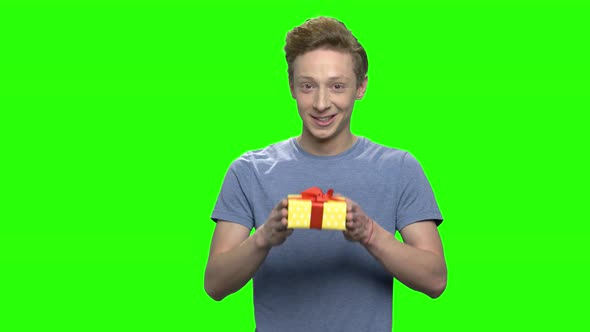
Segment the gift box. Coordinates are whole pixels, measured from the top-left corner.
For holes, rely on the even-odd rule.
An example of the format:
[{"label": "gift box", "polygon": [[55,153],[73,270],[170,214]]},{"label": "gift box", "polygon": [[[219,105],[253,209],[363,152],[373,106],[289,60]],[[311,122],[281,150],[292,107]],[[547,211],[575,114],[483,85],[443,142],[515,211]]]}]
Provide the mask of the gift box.
[{"label": "gift box", "polygon": [[316,229],[345,230],[347,208],[345,199],[342,197],[333,197],[333,189],[329,189],[325,195],[319,187],[313,187],[304,191],[299,195],[288,195],[288,228]]}]

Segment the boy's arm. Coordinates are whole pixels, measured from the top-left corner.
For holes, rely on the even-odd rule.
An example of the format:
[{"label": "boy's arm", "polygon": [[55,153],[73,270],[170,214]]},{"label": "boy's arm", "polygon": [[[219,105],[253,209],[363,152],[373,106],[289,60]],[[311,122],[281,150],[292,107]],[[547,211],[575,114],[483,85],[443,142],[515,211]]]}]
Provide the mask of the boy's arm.
[{"label": "boy's arm", "polygon": [[375,223],[374,236],[365,246],[370,253],[397,279],[407,286],[423,293],[433,298],[440,296],[446,287],[447,279],[447,270],[441,242],[435,221],[421,221],[406,226],[400,232],[404,242],[398,241],[394,235]]},{"label": "boy's arm", "polygon": [[264,260],[272,247],[283,243],[293,230],[287,228],[287,201],[285,198],[274,208],[265,224],[261,227],[251,236],[248,228],[240,224],[218,220],[211,243],[210,252],[205,274],[205,289],[208,295],[215,300],[219,301],[242,288],[254,275]]},{"label": "boy's arm", "polygon": [[351,200],[347,199],[348,208],[346,230],[343,235],[350,241],[357,241],[364,245],[371,255],[375,257],[390,274],[404,284],[433,298],[440,296],[446,287],[447,279],[447,270],[441,240],[435,222],[430,220],[413,223],[403,228],[400,232],[404,242],[398,241],[392,233],[382,227],[365,214],[359,205]]}]

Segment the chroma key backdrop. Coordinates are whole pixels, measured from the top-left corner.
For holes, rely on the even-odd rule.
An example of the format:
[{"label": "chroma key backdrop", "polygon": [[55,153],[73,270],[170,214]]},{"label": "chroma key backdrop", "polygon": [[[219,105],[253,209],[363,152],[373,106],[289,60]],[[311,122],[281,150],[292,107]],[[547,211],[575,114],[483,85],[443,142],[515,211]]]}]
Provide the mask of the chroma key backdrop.
[{"label": "chroma key backdrop", "polygon": [[2,201],[0,205],[1,331],[254,331],[252,284],[218,303],[207,297],[203,287],[204,271],[214,224],[209,218],[229,164],[243,153],[299,134],[302,126],[289,91],[283,49],[286,32],[313,16],[325,15],[341,19],[369,52],[368,91],[353,111],[352,132],[381,144],[409,151],[422,163],[445,219],[440,227],[449,271],[447,291],[435,301],[394,282],[394,331],[588,331],[587,242],[588,161],[588,9],[572,1],[425,2],[300,0],[277,2],[190,1],[154,2],[55,2],[0,5],[1,48],[0,131]]}]

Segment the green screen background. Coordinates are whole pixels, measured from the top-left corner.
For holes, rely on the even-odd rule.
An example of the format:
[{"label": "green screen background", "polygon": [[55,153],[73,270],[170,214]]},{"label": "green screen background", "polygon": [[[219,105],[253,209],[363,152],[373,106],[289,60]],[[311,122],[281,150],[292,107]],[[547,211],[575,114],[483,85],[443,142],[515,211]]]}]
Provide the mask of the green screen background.
[{"label": "green screen background", "polygon": [[589,295],[587,284],[587,174],[588,50],[588,10],[572,2],[484,2],[399,4],[376,1],[301,1],[278,3],[189,2],[141,3],[29,3],[0,7],[1,49],[0,133],[2,198],[0,213],[1,312],[0,329],[7,331],[252,331],[254,327],[251,284],[219,303],[209,299],[203,289],[203,276],[214,223],[208,220],[227,168],[240,154],[300,134],[300,122],[288,89],[283,47],[286,32],[310,17],[325,15],[342,19],[362,43],[370,57],[368,94],[354,108],[353,132],[387,146],[408,150],[419,159],[432,185],[445,220],[439,229],[444,243],[449,272],[448,287],[440,299],[432,300],[396,282],[394,296],[394,331],[459,331],[582,330],[589,327],[585,306]]}]

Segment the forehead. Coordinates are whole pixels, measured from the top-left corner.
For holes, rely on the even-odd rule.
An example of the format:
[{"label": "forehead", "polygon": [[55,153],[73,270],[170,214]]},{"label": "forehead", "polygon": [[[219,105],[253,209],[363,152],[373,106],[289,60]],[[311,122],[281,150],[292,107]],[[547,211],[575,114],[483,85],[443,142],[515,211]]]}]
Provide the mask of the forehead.
[{"label": "forehead", "polygon": [[352,55],[349,53],[326,49],[318,49],[303,54],[297,57],[294,62],[294,78],[303,77],[323,78],[332,77],[337,77],[354,78],[354,65]]}]

